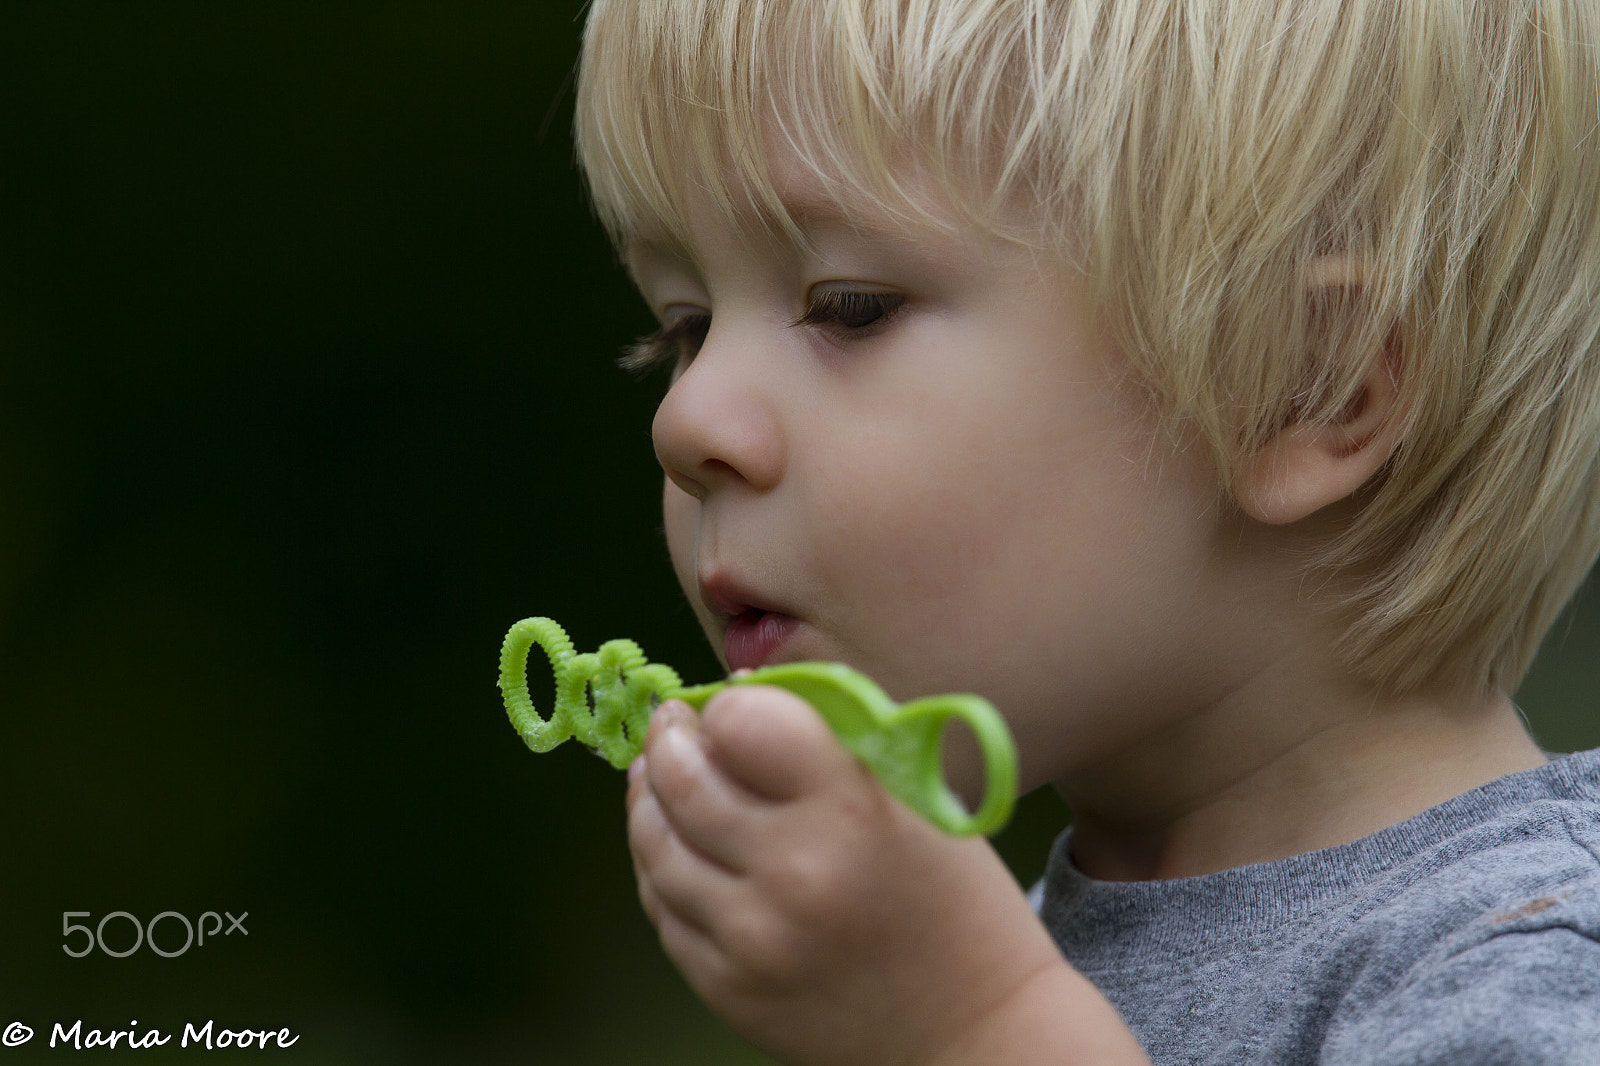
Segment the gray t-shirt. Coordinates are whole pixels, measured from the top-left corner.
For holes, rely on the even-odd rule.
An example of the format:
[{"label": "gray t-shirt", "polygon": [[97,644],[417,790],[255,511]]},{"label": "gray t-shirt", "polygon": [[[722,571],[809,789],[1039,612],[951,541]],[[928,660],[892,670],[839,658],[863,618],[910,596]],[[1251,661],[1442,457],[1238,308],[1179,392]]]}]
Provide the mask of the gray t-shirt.
[{"label": "gray t-shirt", "polygon": [[1070,831],[1057,840],[1048,865],[1040,914],[1067,958],[1111,999],[1155,1063],[1356,1066],[1600,1066],[1600,754],[1599,750],[1559,758],[1542,767],[1506,776],[1354,843],[1200,877],[1148,882],[1100,882],[1081,875],[1069,862]]}]

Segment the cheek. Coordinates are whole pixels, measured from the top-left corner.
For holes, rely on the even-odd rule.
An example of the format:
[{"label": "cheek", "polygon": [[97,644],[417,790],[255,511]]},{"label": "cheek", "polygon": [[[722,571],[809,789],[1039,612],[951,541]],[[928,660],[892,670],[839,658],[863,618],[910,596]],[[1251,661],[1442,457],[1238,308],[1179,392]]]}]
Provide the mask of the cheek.
[{"label": "cheek", "polygon": [[[1199,530],[1189,528],[1204,509],[1188,496],[1177,458],[1152,459],[1154,444],[1100,408],[1077,410],[1066,420],[1047,409],[1016,417],[1014,400],[1012,417],[965,423],[959,417],[941,420],[937,430],[884,426],[877,441],[858,437],[815,494],[817,527],[826,548],[818,557],[830,587],[868,614],[871,624],[851,627],[852,646],[870,656],[890,656],[896,641],[911,639],[924,653],[913,666],[929,676],[989,662],[1003,674],[1037,673],[1041,655],[1068,645],[1081,651],[1079,666],[1094,667],[1119,651],[1126,614],[1167,611],[1174,574],[1194,573]],[[952,674],[946,687],[969,688],[975,679]],[[916,691],[927,691],[926,675],[915,682]]]},{"label": "cheek", "polygon": [[[1036,522],[1023,514],[1038,502],[1009,479],[996,480],[997,471],[974,453],[983,443],[975,439],[953,448],[949,440],[887,434],[847,450],[851,462],[834,465],[820,489],[806,494],[814,504],[815,551],[811,561],[829,593],[822,602],[839,603],[836,621],[850,648],[867,660],[898,661],[908,645],[926,649],[933,660],[900,664],[916,674],[936,673],[940,665],[955,665],[949,650],[987,639],[987,598],[1014,564]],[[901,680],[908,692],[926,693],[927,679],[880,677],[889,685]]]},{"label": "cheek", "polygon": [[835,549],[827,553],[828,562],[853,571],[851,580],[869,584],[900,583],[933,595],[941,588],[956,596],[955,582],[964,577],[975,579],[1060,558],[1062,544],[1082,543],[1102,529],[1118,493],[1106,491],[1109,477],[1124,478],[1127,465],[1119,460],[1114,466],[1076,436],[1030,432],[1007,433],[998,421],[971,428],[948,418],[933,432],[925,425],[854,441],[841,453],[849,460],[832,464],[820,489],[812,493],[820,532]]}]

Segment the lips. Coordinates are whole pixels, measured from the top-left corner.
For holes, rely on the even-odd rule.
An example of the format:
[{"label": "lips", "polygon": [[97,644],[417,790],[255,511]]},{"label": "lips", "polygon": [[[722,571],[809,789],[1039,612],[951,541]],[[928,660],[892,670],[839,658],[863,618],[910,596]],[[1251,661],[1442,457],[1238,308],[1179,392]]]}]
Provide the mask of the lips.
[{"label": "lips", "polygon": [[778,606],[722,571],[709,574],[700,581],[701,601],[725,624],[724,643],[725,658],[731,671],[770,664],[800,624],[797,618],[774,608]]},{"label": "lips", "polygon": [[792,634],[799,623],[795,618],[781,613],[748,607],[728,621],[724,637],[724,647],[726,660],[731,670],[759,667],[768,663]]}]

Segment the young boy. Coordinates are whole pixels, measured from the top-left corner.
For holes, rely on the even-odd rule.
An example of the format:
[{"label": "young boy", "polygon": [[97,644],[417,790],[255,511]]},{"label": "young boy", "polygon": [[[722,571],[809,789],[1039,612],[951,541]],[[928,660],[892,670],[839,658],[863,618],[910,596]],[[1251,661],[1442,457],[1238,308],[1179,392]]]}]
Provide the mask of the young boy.
[{"label": "young boy", "polygon": [[[1052,784],[1072,808],[1034,912],[985,841],[945,837],[890,799],[797,697],[761,686],[728,689],[703,712],[665,704],[629,777],[630,836],[644,907],[689,983],[732,1025],[782,1061],[798,1063],[1600,1063],[1600,753],[1546,761],[1507,696],[1600,544],[1600,11],[1591,0],[594,0],[577,105],[580,157],[600,213],[661,326],[628,360],[669,366],[672,382],[653,423],[671,560],[705,630],[732,669],[785,660],[844,660],[897,697],[976,691],[1001,708],[1019,745],[1023,789]],[[951,743],[947,775],[971,796],[981,783],[972,754]]]}]

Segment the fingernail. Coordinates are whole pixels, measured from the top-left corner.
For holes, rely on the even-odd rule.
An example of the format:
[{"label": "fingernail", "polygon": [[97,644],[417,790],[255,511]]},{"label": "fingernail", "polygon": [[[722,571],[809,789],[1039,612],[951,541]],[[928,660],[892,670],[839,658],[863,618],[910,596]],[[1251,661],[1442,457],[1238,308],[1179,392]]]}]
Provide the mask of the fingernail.
[{"label": "fingernail", "polygon": [[688,725],[696,720],[695,711],[684,701],[675,699],[666,701],[658,708],[656,713],[663,721],[665,726]]},{"label": "fingernail", "polygon": [[627,771],[628,779],[630,783],[635,782],[642,778],[646,771],[646,757],[642,754],[633,759],[629,765]]}]

